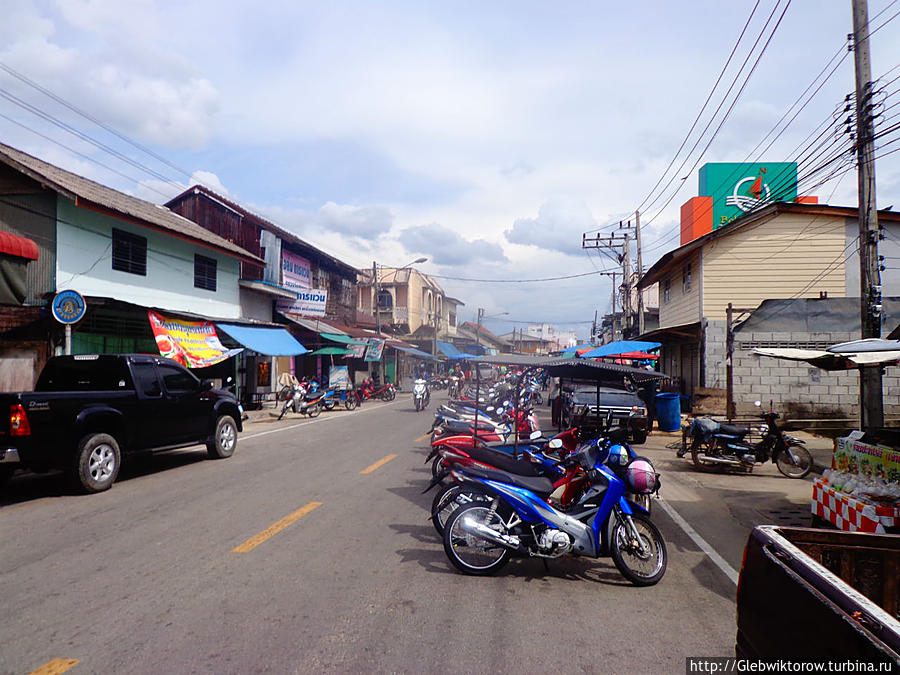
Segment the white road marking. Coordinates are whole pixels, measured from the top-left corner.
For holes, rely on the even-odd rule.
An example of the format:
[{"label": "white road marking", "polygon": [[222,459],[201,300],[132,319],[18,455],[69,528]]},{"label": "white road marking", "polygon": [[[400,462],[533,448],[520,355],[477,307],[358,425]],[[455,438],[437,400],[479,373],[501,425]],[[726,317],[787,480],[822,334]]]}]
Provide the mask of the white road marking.
[{"label": "white road marking", "polygon": [[[319,422],[329,421],[331,419],[341,419],[344,415],[332,415],[330,416],[320,417],[288,426],[241,436],[241,438],[254,438],[285,431],[312,424]],[[359,408],[353,411],[345,411],[346,413],[356,415],[379,409],[391,405],[397,401],[384,403],[374,406],[367,406],[365,409]]]},{"label": "white road marking", "polygon": [[657,503],[679,526],[688,536],[735,585],[738,583],[739,573],[698,533],[694,529],[677,511],[664,500],[660,498]]}]

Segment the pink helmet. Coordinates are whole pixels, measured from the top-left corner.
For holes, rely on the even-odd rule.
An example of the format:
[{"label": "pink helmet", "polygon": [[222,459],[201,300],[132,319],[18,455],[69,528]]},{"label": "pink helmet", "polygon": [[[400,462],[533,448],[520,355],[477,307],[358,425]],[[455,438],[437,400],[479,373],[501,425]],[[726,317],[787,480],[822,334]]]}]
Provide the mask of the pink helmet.
[{"label": "pink helmet", "polygon": [[628,465],[625,471],[625,481],[631,492],[638,494],[648,494],[656,491],[659,486],[659,477],[652,465],[646,458],[635,458]]}]

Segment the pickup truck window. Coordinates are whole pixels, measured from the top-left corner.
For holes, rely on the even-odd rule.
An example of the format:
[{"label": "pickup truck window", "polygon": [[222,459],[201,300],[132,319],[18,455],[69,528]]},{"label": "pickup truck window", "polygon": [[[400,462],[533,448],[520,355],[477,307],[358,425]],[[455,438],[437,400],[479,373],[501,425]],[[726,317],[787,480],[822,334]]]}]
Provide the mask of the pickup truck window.
[{"label": "pickup truck window", "polygon": [[155,367],[152,363],[136,363],[132,365],[136,383],[136,389],[145,396],[150,397],[159,397],[162,393]]},{"label": "pickup truck window", "polygon": [[133,388],[132,380],[125,363],[121,359],[100,357],[95,359],[75,360],[50,360],[42,372],[35,387],[35,391],[41,392],[56,391],[106,391],[129,390]]},{"label": "pickup truck window", "polygon": [[199,388],[199,381],[190,373],[175,366],[164,364],[158,364],[158,370],[167,391],[171,393],[181,393],[195,391]]}]

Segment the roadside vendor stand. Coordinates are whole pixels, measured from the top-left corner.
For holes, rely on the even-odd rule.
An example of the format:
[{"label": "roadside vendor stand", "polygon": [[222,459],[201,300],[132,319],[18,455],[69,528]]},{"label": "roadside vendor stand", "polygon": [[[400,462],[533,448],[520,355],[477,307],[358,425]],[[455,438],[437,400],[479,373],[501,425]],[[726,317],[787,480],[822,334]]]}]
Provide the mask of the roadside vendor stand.
[{"label": "roadside vendor stand", "polygon": [[[814,480],[811,502],[812,521],[814,525],[826,523],[841,530],[875,533],[900,533],[900,435],[895,431],[884,429],[873,432],[852,431],[845,437],[836,439],[831,468]],[[828,350],[782,349],[756,349],[758,354],[791,360],[801,360],[827,370],[843,370],[859,366],[894,363],[900,359],[900,342],[892,340],[864,339],[832,346]]]}]

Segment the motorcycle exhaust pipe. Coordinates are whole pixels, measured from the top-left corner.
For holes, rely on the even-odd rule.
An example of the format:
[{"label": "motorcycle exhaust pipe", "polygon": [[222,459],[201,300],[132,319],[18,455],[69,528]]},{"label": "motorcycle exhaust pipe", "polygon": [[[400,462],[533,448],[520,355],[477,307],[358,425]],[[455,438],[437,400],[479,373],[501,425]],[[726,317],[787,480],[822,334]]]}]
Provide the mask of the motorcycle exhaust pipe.
[{"label": "motorcycle exhaust pipe", "polygon": [[521,543],[519,537],[512,535],[506,535],[499,533],[483,524],[473,520],[470,516],[466,516],[460,519],[460,527],[465,533],[473,535],[511,549],[524,552],[525,550]]},{"label": "motorcycle exhaust pipe", "polygon": [[739,467],[746,466],[740,460],[734,459],[716,457],[712,457],[702,454],[698,456],[700,460],[703,461],[716,464],[726,464],[726,465]]}]

